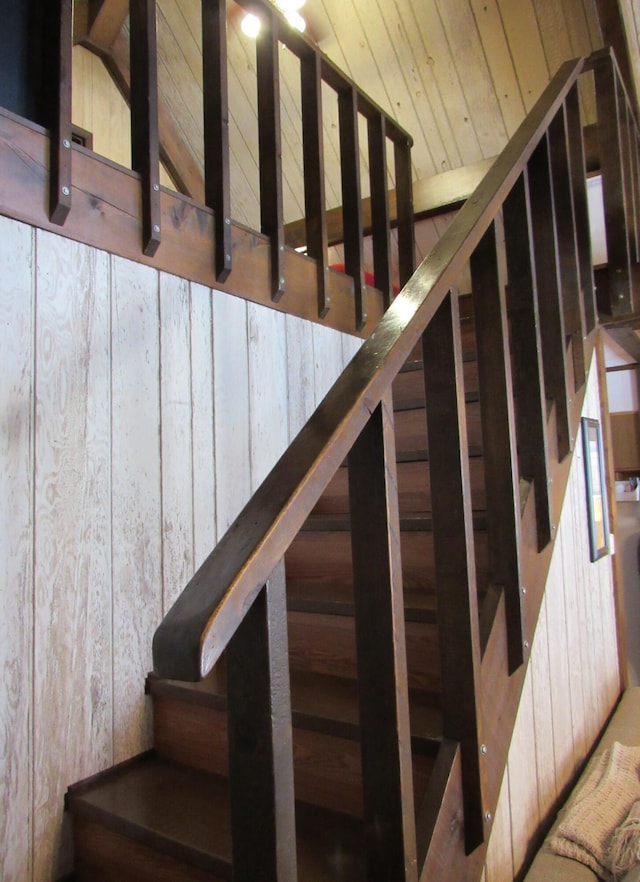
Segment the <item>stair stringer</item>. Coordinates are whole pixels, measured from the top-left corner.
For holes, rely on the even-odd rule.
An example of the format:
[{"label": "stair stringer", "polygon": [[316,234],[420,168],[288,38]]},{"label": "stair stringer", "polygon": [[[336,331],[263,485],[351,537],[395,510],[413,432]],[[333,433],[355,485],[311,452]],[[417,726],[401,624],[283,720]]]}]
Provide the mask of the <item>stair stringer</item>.
[{"label": "stair stringer", "polygon": [[[418,820],[418,838],[424,850],[419,857],[425,856],[420,877],[421,882],[443,882],[454,879],[458,882],[480,882],[484,869],[486,855],[508,757],[539,615],[545,592],[557,533],[543,549],[538,550],[534,489],[531,484],[523,505],[521,525],[522,549],[522,586],[526,586],[523,604],[526,660],[509,677],[507,633],[504,594],[499,600],[481,665],[481,695],[484,731],[483,764],[485,827],[485,842],[470,854],[465,853],[462,770],[459,745],[445,741],[441,746],[431,784]],[[560,519],[576,447],[560,461],[554,456],[549,458],[549,477],[554,511]],[[576,438],[585,401],[587,382],[573,395],[570,403],[572,434]],[[595,371],[595,330],[585,340],[585,361]]]}]

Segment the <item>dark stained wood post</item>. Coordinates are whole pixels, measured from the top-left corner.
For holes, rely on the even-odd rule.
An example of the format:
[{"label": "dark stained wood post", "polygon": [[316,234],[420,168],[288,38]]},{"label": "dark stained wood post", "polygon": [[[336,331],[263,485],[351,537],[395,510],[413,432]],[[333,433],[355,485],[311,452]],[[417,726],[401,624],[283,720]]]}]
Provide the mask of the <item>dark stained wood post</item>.
[{"label": "dark stained wood post", "polygon": [[368,882],[417,882],[417,871],[407,673],[398,506],[392,400],[389,393],[375,410],[349,455],[349,487],[355,602],[365,832]]},{"label": "dark stained wood post", "polygon": [[345,272],[353,278],[355,311],[355,330],[360,330],[368,323],[364,302],[363,243],[363,228],[361,204],[360,155],[359,146],[357,90],[351,86],[338,92],[341,172],[343,205],[343,224],[345,267]]},{"label": "dark stained wood post", "polygon": [[412,143],[408,138],[405,142],[394,142],[394,155],[396,178],[396,203],[399,269],[399,283],[402,288],[413,274],[415,267],[415,240],[413,198],[411,155]]},{"label": "dark stained wood post", "polygon": [[511,325],[514,395],[517,402],[516,425],[521,478],[534,481],[538,543],[540,550],[551,540],[553,532],[548,481],[548,452],[545,396],[532,233],[528,179],[525,169],[504,202],[503,212],[508,273],[507,301]]},{"label": "dark stained wood post", "polygon": [[234,882],[293,882],[297,879],[290,692],[288,661],[284,567],[280,565],[254,601],[228,645],[226,653],[229,761]]},{"label": "dark stained wood post", "polygon": [[155,254],[161,242],[161,219],[159,169],[158,103],[156,9],[155,0],[130,0],[131,135],[132,143],[132,168],[141,175],[143,253],[149,257]]},{"label": "dark stained wood post", "polygon": [[369,155],[373,253],[375,286],[382,291],[385,309],[391,304],[392,295],[390,235],[390,223],[387,172],[386,135],[386,120],[381,112],[374,118],[368,118],[368,143]]},{"label": "dark stained wood post", "polygon": [[579,269],[571,171],[564,104],[550,124],[548,134],[558,249],[561,290],[566,334],[571,338],[575,389],[580,389],[586,381],[586,371],[584,347],[584,321]]},{"label": "dark stained wood post", "polygon": [[323,318],[330,308],[330,300],[327,290],[327,279],[328,238],[327,233],[322,111],[322,91],[321,58],[320,53],[309,51],[301,56],[301,90],[305,210],[306,239],[307,255],[316,260],[316,274],[318,293],[318,317]]},{"label": "dark stained wood post", "polygon": [[605,302],[598,292],[598,305],[601,310],[615,316],[633,311],[628,223],[627,198],[623,173],[622,141],[620,96],[616,81],[617,72],[613,55],[608,51],[600,56],[594,67],[598,121],[598,137],[603,189],[608,266],[608,298]]},{"label": "dark stained wood post", "polygon": [[482,730],[479,682],[481,663],[472,515],[471,508],[468,451],[459,314],[457,296],[448,293],[423,335],[423,354],[433,525],[433,533],[442,685],[443,737],[460,743],[464,789],[464,821],[466,849],[468,853],[484,841],[483,773],[481,756]]},{"label": "dark stained wood post", "polygon": [[261,16],[261,29],[256,41],[257,94],[258,112],[261,231],[270,238],[271,278],[271,296],[274,301],[278,302],[285,292],[284,261],[284,229],[283,214],[280,103],[279,49],[278,32],[278,22],[275,15],[266,8]]},{"label": "dark stained wood post", "polygon": [[595,290],[591,246],[585,158],[582,123],[580,110],[578,86],[577,82],[568,93],[565,104],[565,109],[570,162],[580,281],[585,322],[585,332],[590,333],[596,326]]},{"label": "dark stained wood post", "polygon": [[72,75],[73,15],[73,0],[58,0],[51,5],[57,6],[57,16],[51,10],[51,18],[57,28],[57,39],[54,43],[54,68],[51,72],[53,101],[51,106],[50,135],[50,220],[54,223],[63,225],[71,208],[72,165],[71,110]]},{"label": "dark stained wood post", "polygon": [[485,478],[490,584],[503,587],[507,624],[509,672],[516,670],[524,659],[520,554],[520,501],[509,336],[506,302],[506,282],[498,260],[495,224],[492,224],[475,250],[470,261],[475,322]]},{"label": "dark stained wood post", "polygon": [[215,218],[215,260],[216,280],[224,282],[231,272],[232,260],[230,186],[229,132],[228,84],[227,79],[227,46],[226,3],[222,0],[202,0],[202,37],[204,141],[205,204],[214,210]]},{"label": "dark stained wood post", "polygon": [[573,448],[574,439],[572,434],[565,359],[566,337],[562,294],[563,288],[560,276],[560,263],[556,230],[556,210],[552,185],[548,140],[545,133],[529,162],[529,178],[531,201],[531,211],[540,322],[545,390],[547,399],[555,400],[558,456],[561,461]]}]

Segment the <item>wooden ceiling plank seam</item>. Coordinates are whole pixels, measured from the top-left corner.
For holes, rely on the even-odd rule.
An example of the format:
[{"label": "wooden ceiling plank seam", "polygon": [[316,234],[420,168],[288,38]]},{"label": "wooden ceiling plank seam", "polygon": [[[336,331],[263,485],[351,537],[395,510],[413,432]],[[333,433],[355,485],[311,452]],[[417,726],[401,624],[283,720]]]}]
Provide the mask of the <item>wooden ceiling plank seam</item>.
[{"label": "wooden ceiling plank seam", "polygon": [[[423,144],[430,153],[430,149],[426,135],[405,74],[407,59],[401,60],[396,43],[398,29],[390,8],[385,19],[377,3],[367,4],[366,9],[369,16],[365,25],[357,5],[354,5],[355,14],[359,20],[368,45],[371,58],[386,97],[385,103],[393,115],[402,119],[403,126],[413,133],[415,147],[418,143]],[[380,47],[374,53],[373,45]],[[422,177],[421,172],[417,177]]]},{"label": "wooden ceiling plank seam", "polygon": [[527,112],[531,109],[548,83],[550,78],[537,21],[531,0],[524,0],[515,7],[509,0],[498,0],[502,20],[510,47]]},{"label": "wooden ceiling plank seam", "polygon": [[[432,159],[434,175],[440,171],[457,167],[463,164],[444,104],[434,78],[431,64],[418,64],[418,58],[424,55],[424,45],[416,24],[413,9],[398,1],[394,0],[397,15],[403,29],[402,43],[411,48],[412,56],[420,81],[422,94],[427,105],[432,126],[437,134],[440,153],[446,159],[441,159],[433,152],[437,149],[428,133],[426,147]],[[414,18],[413,27],[408,20],[408,15]],[[420,144],[416,144],[414,151],[422,149]],[[420,116],[423,109],[417,108]]]},{"label": "wooden ceiling plank seam", "polygon": [[[571,57],[588,57],[595,47],[593,46],[583,4],[565,4],[562,8],[565,27],[569,42]],[[591,77],[581,77],[579,83],[579,89],[581,112],[585,125],[596,121],[595,89]]]},{"label": "wooden ceiling plank seam", "polygon": [[129,13],[129,0],[89,0],[88,9],[88,36],[89,40],[106,49],[111,47],[120,33]]},{"label": "wooden ceiling plank seam", "polygon": [[455,71],[455,61],[449,52],[441,22],[436,10],[427,4],[419,8],[423,15],[419,14],[417,2],[412,2],[411,6],[414,16],[414,20],[422,41],[425,57],[432,60],[430,64],[434,75],[434,82],[437,88],[463,165],[476,161],[479,157],[480,150],[478,140],[472,127],[464,122],[469,113],[459,79],[447,71]]},{"label": "wooden ceiling plank seam", "polygon": [[471,6],[489,70],[501,109],[506,132],[509,138],[515,133],[525,116],[524,103],[498,8],[495,0],[471,0]]},{"label": "wooden ceiling plank seam", "polygon": [[[402,100],[394,105],[390,96],[390,101],[395,113],[406,122],[406,127],[412,131],[414,136],[413,158],[415,173],[414,177],[418,180],[425,176],[423,168],[422,155],[428,156],[431,161],[430,169],[435,173],[439,170],[433,154],[435,148],[444,154],[444,145],[437,130],[438,145],[432,146],[431,134],[425,129],[425,115],[421,113],[416,100],[416,93],[410,82],[410,77],[420,80],[419,73],[419,66],[415,58],[413,47],[406,38],[406,33],[403,37],[399,36],[404,30],[404,24],[399,17],[397,3],[395,7],[395,14],[386,6],[386,19],[380,4],[380,0],[375,1],[377,27],[375,33],[383,33],[388,30],[388,41],[393,59],[392,68],[401,78],[403,88],[406,92],[411,113],[402,112]],[[420,93],[424,94],[424,87],[421,83]],[[384,82],[392,82],[385,75]]]},{"label": "wooden ceiling plank seam", "polygon": [[[476,135],[484,158],[495,155],[502,150],[508,139],[504,121],[475,21],[469,0],[461,0],[454,4],[435,0],[449,43],[451,53],[456,57],[458,75],[463,83],[469,106],[479,111],[471,116]],[[451,40],[451,34],[459,35],[454,52]]]}]

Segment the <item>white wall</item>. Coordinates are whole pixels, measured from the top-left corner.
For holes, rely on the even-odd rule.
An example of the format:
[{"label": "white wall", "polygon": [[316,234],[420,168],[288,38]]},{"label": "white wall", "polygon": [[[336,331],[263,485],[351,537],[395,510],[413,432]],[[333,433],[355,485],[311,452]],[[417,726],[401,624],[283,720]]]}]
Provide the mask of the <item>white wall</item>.
[{"label": "white wall", "polygon": [[149,708],[144,696],[144,679],[151,666],[151,638],[166,610],[308,416],[361,341],[208,289],[0,217],[0,607],[0,878],[5,882],[46,882],[69,870],[68,830],[63,829],[63,796],[68,785],[147,748],[150,739]]},{"label": "white wall", "polygon": [[[530,840],[540,821],[547,818],[551,807],[586,756],[618,696],[620,685],[618,665],[612,558],[607,556],[590,563],[586,508],[586,494],[581,436],[578,432],[566,496],[562,512],[541,613],[531,650],[531,659],[527,673],[487,855],[485,882],[511,882],[525,861]],[[599,419],[601,414],[595,356],[589,376],[583,415]]]}]

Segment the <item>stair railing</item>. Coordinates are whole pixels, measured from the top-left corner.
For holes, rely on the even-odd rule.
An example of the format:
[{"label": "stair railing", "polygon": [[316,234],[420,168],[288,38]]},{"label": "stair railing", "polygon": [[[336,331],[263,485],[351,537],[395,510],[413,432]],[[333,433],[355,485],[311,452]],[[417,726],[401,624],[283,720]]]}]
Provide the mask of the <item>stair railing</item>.
[{"label": "stair railing", "polygon": [[[366,324],[359,120],[366,120],[368,135],[369,183],[375,220],[371,231],[374,265],[374,281],[387,307],[392,296],[391,220],[389,207],[387,145],[393,149],[396,184],[395,218],[400,283],[404,283],[414,270],[414,245],[411,160],[412,137],[329,60],[308,37],[293,28],[272,0],[237,0],[238,5],[260,18],[261,26],[256,42],[256,58],[260,231],[269,237],[271,299],[278,302],[286,293],[282,158],[283,140],[281,132],[279,54],[283,44],[300,60],[300,76],[307,255],[315,260],[319,318],[325,317],[331,306],[328,281],[328,253],[323,140],[323,82],[336,94],[338,105],[343,218],[347,233],[344,243],[345,272],[353,278],[354,329],[359,332]],[[232,214],[227,67],[227,0],[201,0],[202,28],[205,204],[215,212],[214,255],[217,281],[224,282],[233,270]],[[142,217],[142,252],[151,258],[162,242],[162,218],[160,194],[160,156],[156,0],[129,0],[130,86],[128,93],[131,113],[132,169],[140,174]],[[54,0],[59,14],[58,39],[52,47],[53,60],[59,68],[58,88],[52,105],[50,155],[51,178],[50,221],[62,225],[71,209],[71,91],[73,0]]]},{"label": "stair railing", "polygon": [[[294,834],[289,735],[283,780],[274,772],[278,725],[290,715],[286,653],[270,639],[270,629],[285,616],[282,589],[275,591],[269,577],[345,457],[349,463],[357,646],[360,687],[365,832],[369,880],[425,879],[439,827],[439,806],[447,801],[452,770],[459,759],[462,768],[465,850],[468,855],[487,840],[510,735],[491,759],[490,787],[485,759],[488,695],[482,693],[482,658],[493,618],[478,613],[458,303],[453,287],[461,270],[471,261],[486,478],[490,584],[504,597],[508,662],[501,683],[526,659],[534,621],[523,622],[521,486],[526,481],[534,489],[536,548],[545,548],[554,536],[557,513],[549,484],[549,459],[563,460],[573,447],[575,430],[570,417],[572,395],[585,384],[585,342],[595,327],[596,315],[588,229],[585,166],[577,82],[585,61],[565,62],[494,165],[286,452],[187,587],[155,634],[154,663],[157,676],[193,680],[205,675],[228,646],[240,658],[256,656],[241,676],[230,675],[229,690],[244,695],[240,712],[230,706],[232,731],[241,733],[231,751],[259,751],[258,744],[271,746],[251,773],[268,784],[272,836],[258,848],[254,832],[265,806],[252,807],[253,783],[244,795],[240,850],[254,850],[259,862],[237,878],[249,879],[257,867],[273,866],[273,879],[295,879],[295,869],[277,874],[278,823],[287,843]],[[443,697],[444,737],[428,799],[414,824],[400,566],[398,507],[390,394],[391,384],[420,339],[423,349]],[[548,401],[555,406],[554,435],[549,433]]]}]

